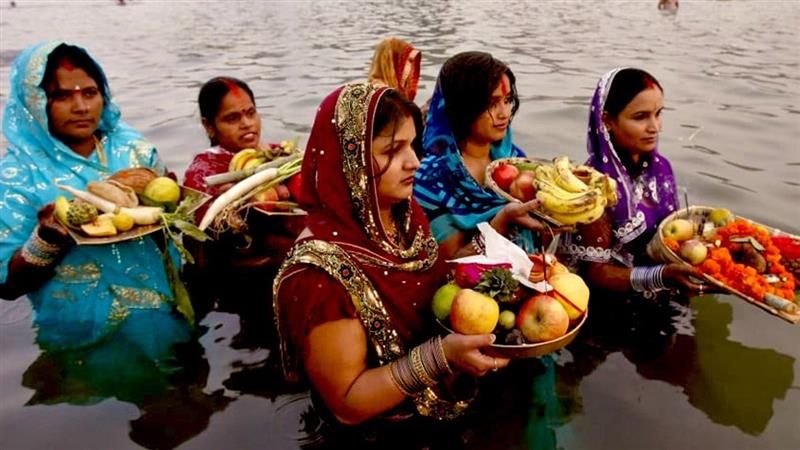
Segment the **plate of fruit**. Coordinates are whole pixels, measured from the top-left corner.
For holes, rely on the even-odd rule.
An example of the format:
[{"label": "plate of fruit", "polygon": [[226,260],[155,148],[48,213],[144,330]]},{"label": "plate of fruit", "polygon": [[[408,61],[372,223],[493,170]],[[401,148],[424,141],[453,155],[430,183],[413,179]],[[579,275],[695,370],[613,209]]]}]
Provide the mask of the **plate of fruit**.
[{"label": "plate of fruit", "polygon": [[523,358],[536,357],[551,353],[564,347],[574,340],[587,319],[588,311],[589,289],[580,277],[572,273],[551,256],[531,255],[535,267],[531,272],[531,282],[545,284],[544,293],[525,287],[512,276],[510,264],[456,263],[453,270],[453,280],[438,289],[432,303],[433,312],[439,325],[448,332],[464,334],[481,334],[494,333],[497,337],[496,343],[482,350],[486,355],[510,358]]},{"label": "plate of fruit", "polygon": [[74,198],[68,199],[66,195],[56,197],[54,213],[57,220],[65,226],[78,245],[99,245],[119,242],[147,235],[163,228],[166,224],[174,225],[184,231],[193,232],[192,214],[210,198],[207,194],[180,185],[170,178],[161,176],[148,168],[132,168],[117,172],[103,180],[89,182],[84,190],[62,185],[57,186]]},{"label": "plate of fruit", "polygon": [[666,262],[675,262],[696,267],[702,272],[705,280],[725,291],[735,295],[774,315],[792,323],[800,323],[800,303],[796,291],[798,287],[796,269],[800,260],[800,237],[775,229],[735,215],[729,209],[700,206],[692,206],[672,213],[662,221],[647,248],[648,254],[655,260]]},{"label": "plate of fruit", "polygon": [[486,173],[487,186],[508,200],[525,202],[535,199],[541,200],[541,205],[536,215],[556,226],[584,224],[592,223],[602,216],[606,207],[615,205],[617,201],[616,184],[614,179],[586,165],[573,165],[567,156],[558,156],[551,162],[536,161],[525,158],[507,158],[495,160],[487,166]]}]

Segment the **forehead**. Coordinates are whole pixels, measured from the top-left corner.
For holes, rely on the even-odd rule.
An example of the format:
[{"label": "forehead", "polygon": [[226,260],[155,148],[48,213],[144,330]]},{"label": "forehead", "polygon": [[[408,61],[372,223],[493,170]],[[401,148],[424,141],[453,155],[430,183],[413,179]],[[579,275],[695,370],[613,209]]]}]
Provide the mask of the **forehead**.
[{"label": "forehead", "polygon": [[637,94],[626,106],[623,111],[626,112],[632,112],[644,110],[656,110],[663,107],[663,94],[659,88],[654,86],[646,89]]},{"label": "forehead", "polygon": [[241,89],[237,89],[236,91],[232,90],[225,94],[221,102],[219,114],[224,114],[230,112],[244,110],[248,109],[254,106],[254,104],[249,95]]},{"label": "forehead", "polygon": [[96,82],[82,69],[70,65],[69,67],[64,66],[60,66],[55,70],[54,83],[56,88],[63,89],[72,89],[76,86],[81,88],[92,87],[98,87]]},{"label": "forehead", "polygon": [[506,96],[511,93],[510,81],[509,77],[505,74],[503,74],[500,80],[492,92],[492,96],[498,96],[502,97]]}]

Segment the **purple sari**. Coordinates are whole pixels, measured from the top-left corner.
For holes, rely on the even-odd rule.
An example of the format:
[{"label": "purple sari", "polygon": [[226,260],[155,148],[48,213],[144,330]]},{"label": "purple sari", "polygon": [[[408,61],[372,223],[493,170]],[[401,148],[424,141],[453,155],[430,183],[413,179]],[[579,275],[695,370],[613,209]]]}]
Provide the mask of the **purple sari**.
[{"label": "purple sari", "polygon": [[615,179],[618,185],[617,193],[619,198],[617,205],[607,210],[612,234],[609,248],[590,248],[579,244],[580,239],[568,239],[567,245],[571,254],[578,259],[600,262],[607,262],[613,257],[628,266],[633,265],[634,259],[644,256],[645,247],[661,221],[671,213],[679,208],[675,177],[669,161],[655,149],[641,157],[637,167],[632,170],[626,165],[614,147],[607,129],[602,120],[602,114],[609,89],[615,76],[622,68],[617,68],[605,74],[599,81],[593,96],[589,116],[587,147],[589,155],[587,164]]}]

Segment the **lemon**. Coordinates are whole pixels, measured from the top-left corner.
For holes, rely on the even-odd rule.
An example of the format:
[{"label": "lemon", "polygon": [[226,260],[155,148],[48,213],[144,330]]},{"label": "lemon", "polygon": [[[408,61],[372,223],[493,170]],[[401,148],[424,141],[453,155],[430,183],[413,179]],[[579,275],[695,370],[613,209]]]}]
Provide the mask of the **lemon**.
[{"label": "lemon", "polygon": [[128,214],[124,212],[119,212],[113,216],[111,220],[113,225],[117,230],[122,232],[130,230],[135,224],[133,217]]},{"label": "lemon", "polygon": [[176,182],[170,178],[166,177],[157,177],[148,183],[144,190],[143,195],[154,202],[161,203],[176,203],[180,198],[181,192],[180,188]]}]

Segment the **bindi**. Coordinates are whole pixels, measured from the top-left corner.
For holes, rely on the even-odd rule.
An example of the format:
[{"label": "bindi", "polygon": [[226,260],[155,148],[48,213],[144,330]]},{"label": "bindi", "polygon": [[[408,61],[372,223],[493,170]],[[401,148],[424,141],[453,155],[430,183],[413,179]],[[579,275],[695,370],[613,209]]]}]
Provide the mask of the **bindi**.
[{"label": "bindi", "polygon": [[75,67],[73,63],[67,59],[63,59],[59,64],[59,67],[71,72],[71,71],[75,70]]}]

